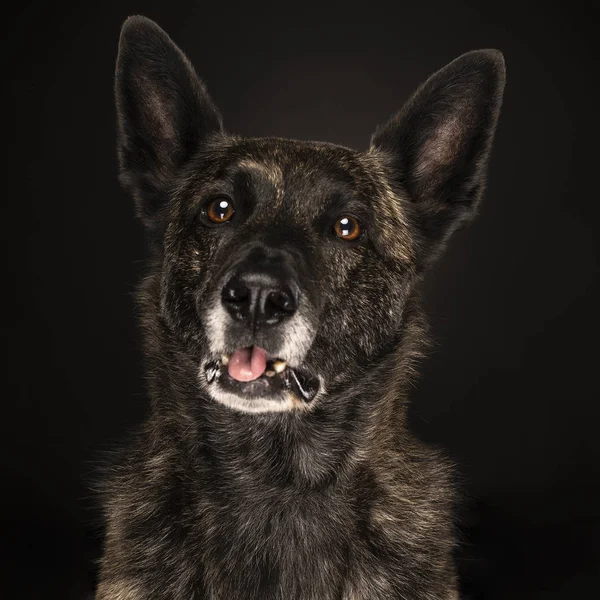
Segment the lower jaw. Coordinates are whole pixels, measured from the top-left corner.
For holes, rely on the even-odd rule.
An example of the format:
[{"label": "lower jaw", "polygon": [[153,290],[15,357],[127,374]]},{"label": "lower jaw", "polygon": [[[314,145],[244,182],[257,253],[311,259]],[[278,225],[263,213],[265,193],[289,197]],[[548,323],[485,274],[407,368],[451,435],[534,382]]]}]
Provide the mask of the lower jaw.
[{"label": "lower jaw", "polygon": [[206,380],[209,386],[218,386],[220,390],[237,397],[246,402],[272,401],[277,402],[290,395],[296,398],[298,402],[309,405],[319,391],[320,383],[317,378],[303,371],[288,366],[280,373],[276,373],[270,376],[265,374],[252,381],[246,382],[241,382],[234,379],[229,375],[227,368],[221,361],[215,360],[206,364],[204,369]]}]

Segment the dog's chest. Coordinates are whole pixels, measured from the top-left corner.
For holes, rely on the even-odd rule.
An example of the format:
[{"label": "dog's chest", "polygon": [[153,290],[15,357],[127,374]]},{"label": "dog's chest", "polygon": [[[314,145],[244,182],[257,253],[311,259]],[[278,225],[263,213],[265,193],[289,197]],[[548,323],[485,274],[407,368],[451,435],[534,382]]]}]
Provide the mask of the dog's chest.
[{"label": "dog's chest", "polygon": [[242,496],[237,502],[206,509],[203,521],[204,529],[203,576],[207,597],[215,600],[236,597],[252,600],[282,600],[286,598],[318,598],[322,600],[339,600],[342,596],[351,557],[350,547],[359,542],[356,535],[355,517],[351,506],[346,502],[316,495],[292,498],[283,494],[279,498],[275,495],[268,498]]}]

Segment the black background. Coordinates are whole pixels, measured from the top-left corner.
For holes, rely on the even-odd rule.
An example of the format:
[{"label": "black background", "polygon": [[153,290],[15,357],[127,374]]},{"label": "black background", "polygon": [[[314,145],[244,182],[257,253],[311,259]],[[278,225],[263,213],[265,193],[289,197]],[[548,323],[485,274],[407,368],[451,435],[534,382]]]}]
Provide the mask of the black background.
[{"label": "black background", "polygon": [[461,468],[467,490],[461,572],[466,598],[587,598],[598,588],[600,518],[597,361],[599,291],[598,256],[600,201],[597,186],[598,100],[591,95],[598,74],[590,15],[577,3],[509,5],[437,0],[406,3],[316,4],[202,2],[24,3],[5,16],[3,31],[4,142],[2,224],[3,374],[1,384],[2,535],[1,578],[8,598],[85,598],[92,586],[100,537],[88,481],[100,456],[142,418],[146,408],[133,297],[145,252],[141,226],[133,220],[132,203],[117,184],[112,79],[120,25],[128,14],[142,13],[156,20],[190,56],[223,114],[228,131],[253,136],[271,135],[332,141],[364,150],[375,127],[393,113],[426,76],[466,50],[495,46],[505,53],[509,80],[490,168],[488,189],[478,221],[456,235],[448,252],[428,276],[426,300],[436,344],[413,395],[412,422],[420,437],[444,447]]}]

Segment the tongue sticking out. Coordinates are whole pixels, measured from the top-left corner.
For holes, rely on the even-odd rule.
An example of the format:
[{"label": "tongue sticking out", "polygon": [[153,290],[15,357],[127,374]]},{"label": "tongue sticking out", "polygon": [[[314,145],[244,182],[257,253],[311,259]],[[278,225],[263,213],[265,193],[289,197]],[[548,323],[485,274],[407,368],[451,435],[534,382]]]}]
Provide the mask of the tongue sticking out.
[{"label": "tongue sticking out", "polygon": [[228,369],[229,374],[234,380],[245,382],[252,381],[260,377],[266,371],[267,353],[264,349],[255,346],[242,348],[235,351],[229,358]]}]

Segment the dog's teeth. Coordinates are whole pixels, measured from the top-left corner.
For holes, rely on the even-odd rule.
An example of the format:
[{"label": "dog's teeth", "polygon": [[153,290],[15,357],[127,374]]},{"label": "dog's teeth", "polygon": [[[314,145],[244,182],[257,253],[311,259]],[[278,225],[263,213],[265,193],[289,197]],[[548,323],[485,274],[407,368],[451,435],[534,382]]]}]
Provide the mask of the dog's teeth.
[{"label": "dog's teeth", "polygon": [[285,369],[287,365],[288,364],[284,361],[277,361],[273,363],[273,369],[274,369],[276,373],[282,373]]},{"label": "dog's teeth", "polygon": [[266,376],[268,377],[272,377],[276,375],[276,371],[272,370],[267,370],[265,373]]},{"label": "dog's teeth", "polygon": [[207,381],[210,385],[218,376],[219,372],[219,367],[216,361],[207,366],[205,373]]},{"label": "dog's teeth", "polygon": [[221,361],[223,365],[227,366],[229,362],[229,358],[227,355],[223,354],[221,357]]}]

